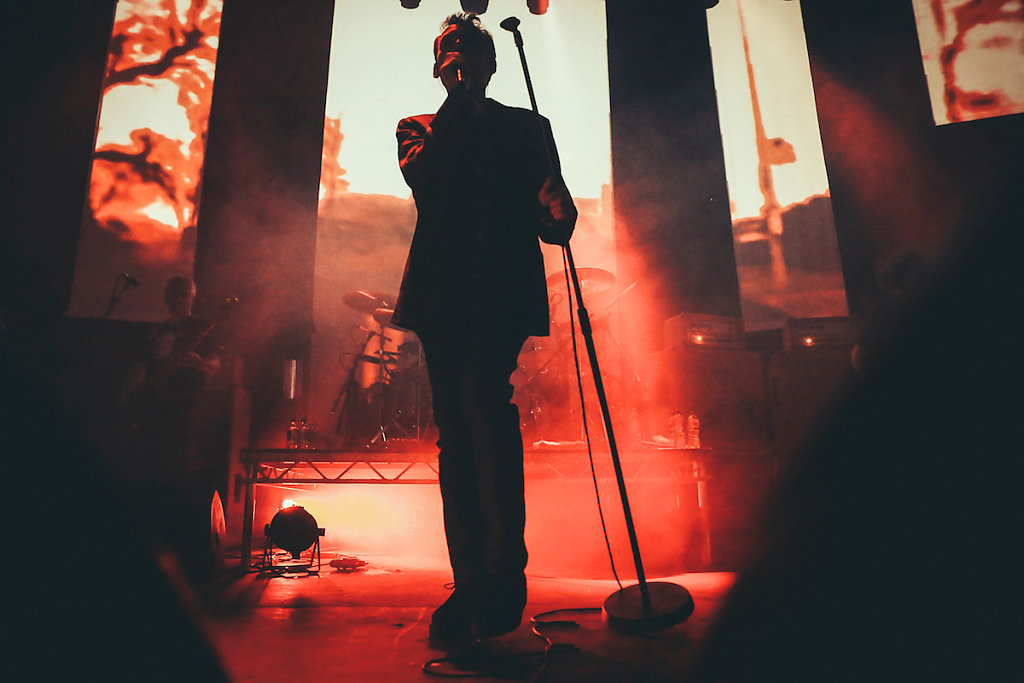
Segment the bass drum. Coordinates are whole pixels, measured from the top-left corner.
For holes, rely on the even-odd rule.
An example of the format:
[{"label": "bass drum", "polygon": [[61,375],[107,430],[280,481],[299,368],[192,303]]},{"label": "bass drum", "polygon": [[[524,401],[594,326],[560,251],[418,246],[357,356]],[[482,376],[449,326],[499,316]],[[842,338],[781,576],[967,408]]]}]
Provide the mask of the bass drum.
[{"label": "bass drum", "polygon": [[564,417],[568,414],[569,384],[568,380],[572,362],[571,345],[567,348],[553,325],[551,337],[530,337],[524,345],[519,357],[519,364],[512,377],[513,399],[519,410],[524,439],[528,442],[543,440],[562,440]]},{"label": "bass drum", "polygon": [[360,388],[365,390],[380,384],[388,385],[393,374],[404,365],[410,364],[408,360],[403,361],[402,347],[407,344],[412,334],[396,328],[386,326],[378,333],[371,334],[360,354],[356,359],[354,370],[356,383]]}]

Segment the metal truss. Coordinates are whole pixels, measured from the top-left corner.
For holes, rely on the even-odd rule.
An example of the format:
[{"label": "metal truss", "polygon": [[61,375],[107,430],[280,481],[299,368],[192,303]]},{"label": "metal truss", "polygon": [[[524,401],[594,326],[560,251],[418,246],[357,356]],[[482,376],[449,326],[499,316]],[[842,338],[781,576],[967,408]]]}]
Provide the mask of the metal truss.
[{"label": "metal truss", "polygon": [[[242,450],[241,461],[247,474],[238,482],[245,485],[266,484],[428,484],[436,483],[438,470],[436,455],[432,453],[419,453],[363,452],[293,449]],[[422,471],[424,466],[432,473],[432,477],[414,476],[417,470]]]}]

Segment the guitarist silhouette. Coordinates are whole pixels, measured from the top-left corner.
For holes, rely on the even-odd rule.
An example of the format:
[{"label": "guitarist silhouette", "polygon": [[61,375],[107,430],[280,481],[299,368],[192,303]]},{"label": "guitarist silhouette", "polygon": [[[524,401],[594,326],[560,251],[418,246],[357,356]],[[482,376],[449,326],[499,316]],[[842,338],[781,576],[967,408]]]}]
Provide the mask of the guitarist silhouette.
[{"label": "guitarist silhouette", "polygon": [[238,299],[228,299],[212,320],[196,317],[192,312],[197,287],[190,278],[178,275],[168,279],[164,294],[169,317],[153,327],[147,360],[133,368],[122,392],[122,426],[135,437],[130,439],[141,452],[134,455],[140,468],[151,476],[162,479],[180,472],[185,463],[189,435],[198,396],[208,377],[220,372],[221,361],[211,333]]},{"label": "guitarist silhouette", "polygon": [[210,458],[217,437],[210,434],[211,420],[219,419],[208,392],[221,367],[220,350],[212,333],[237,300],[229,298],[211,320],[192,315],[197,286],[189,277],[177,276],[168,279],[164,293],[168,317],[152,327],[148,352],[144,362],[139,362],[122,395],[121,413],[116,430],[120,432],[118,451],[125,497],[154,545],[177,552],[187,572],[198,578],[206,577],[216,561],[216,550],[212,543],[215,512],[223,513],[217,488],[217,467]]},{"label": "guitarist silhouette", "polygon": [[207,342],[216,322],[194,317],[192,311],[196,294],[196,286],[192,280],[183,276],[170,277],[165,290],[165,300],[170,317],[158,324],[154,332],[152,351],[153,355],[148,372],[152,381],[158,383],[158,388],[167,389],[176,383],[201,384],[202,376],[216,373],[220,367],[220,358]]}]

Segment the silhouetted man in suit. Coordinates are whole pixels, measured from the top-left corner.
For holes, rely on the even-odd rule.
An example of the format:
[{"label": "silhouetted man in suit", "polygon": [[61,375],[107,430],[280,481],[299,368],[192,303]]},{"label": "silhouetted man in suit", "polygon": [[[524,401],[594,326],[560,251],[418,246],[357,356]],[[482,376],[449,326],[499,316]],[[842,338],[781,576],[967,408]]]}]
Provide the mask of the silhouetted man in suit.
[{"label": "silhouetted man in suit", "polygon": [[433,613],[430,631],[434,638],[448,641],[500,635],[518,627],[526,603],[523,456],[518,409],[511,403],[512,387],[509,381],[525,338],[549,334],[549,313],[543,261],[538,238],[550,243],[568,243],[578,213],[561,178],[548,122],[528,110],[507,107],[484,96],[496,66],[493,40],[474,15],[461,14],[449,16],[434,44],[434,72],[449,94],[436,114],[411,117],[400,121],[397,132],[400,168],[415,197],[418,217],[393,322],[418,333],[426,356],[439,438],[439,475],[448,548],[455,579],[454,594]]}]

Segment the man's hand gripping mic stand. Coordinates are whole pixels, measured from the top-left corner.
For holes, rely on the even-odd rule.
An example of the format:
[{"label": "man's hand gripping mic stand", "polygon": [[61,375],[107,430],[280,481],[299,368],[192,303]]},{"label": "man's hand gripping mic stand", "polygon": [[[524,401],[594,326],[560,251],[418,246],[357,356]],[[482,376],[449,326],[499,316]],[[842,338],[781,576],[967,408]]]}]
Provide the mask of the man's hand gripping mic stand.
[{"label": "man's hand gripping mic stand", "polygon": [[[645,576],[613,431],[607,399],[598,363],[589,316],[583,301],[581,287],[570,248],[567,242],[563,247],[568,265],[578,306],[577,314],[587,350],[610,450],[637,574],[638,584],[622,588],[606,599],[602,610],[605,621],[613,627],[634,631],[652,631],[665,629],[680,623],[689,617],[694,609],[693,599],[685,588],[669,582],[647,582]],[[532,108],[537,117],[539,129],[546,151],[550,175],[555,176],[552,151],[537,105],[528,69],[519,26],[520,22],[516,17],[508,17],[500,23],[501,28],[512,33],[518,50]]]}]

